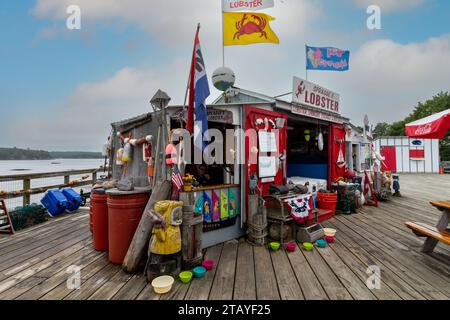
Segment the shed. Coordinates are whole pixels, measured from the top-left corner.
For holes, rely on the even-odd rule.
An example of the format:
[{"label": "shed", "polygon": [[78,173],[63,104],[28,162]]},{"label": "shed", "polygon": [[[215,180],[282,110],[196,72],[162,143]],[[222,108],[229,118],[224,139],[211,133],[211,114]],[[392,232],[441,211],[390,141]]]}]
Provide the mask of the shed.
[{"label": "shed", "polygon": [[420,139],[405,137],[382,137],[374,140],[374,147],[381,155],[385,157],[385,166],[384,170],[400,173],[439,173],[440,156],[439,155],[439,140],[435,139]]}]

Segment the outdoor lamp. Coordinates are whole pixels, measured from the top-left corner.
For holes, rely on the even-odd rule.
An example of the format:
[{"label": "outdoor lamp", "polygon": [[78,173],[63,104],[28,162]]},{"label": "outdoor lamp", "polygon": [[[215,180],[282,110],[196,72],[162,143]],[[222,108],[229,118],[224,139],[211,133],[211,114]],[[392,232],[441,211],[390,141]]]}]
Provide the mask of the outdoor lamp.
[{"label": "outdoor lamp", "polygon": [[310,133],[311,133],[309,129],[307,129],[304,131],[305,139],[308,143],[310,141],[311,137]]}]

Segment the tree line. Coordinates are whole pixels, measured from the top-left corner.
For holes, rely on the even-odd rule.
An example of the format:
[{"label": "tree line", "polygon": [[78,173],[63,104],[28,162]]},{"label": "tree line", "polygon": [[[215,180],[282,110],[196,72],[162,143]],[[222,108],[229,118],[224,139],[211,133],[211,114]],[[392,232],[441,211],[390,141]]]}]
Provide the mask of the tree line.
[{"label": "tree line", "polygon": [[77,151],[59,152],[51,152],[43,150],[22,149],[14,147],[12,148],[0,148],[0,160],[40,160],[63,159],[91,159],[102,158],[101,152],[81,152]]}]

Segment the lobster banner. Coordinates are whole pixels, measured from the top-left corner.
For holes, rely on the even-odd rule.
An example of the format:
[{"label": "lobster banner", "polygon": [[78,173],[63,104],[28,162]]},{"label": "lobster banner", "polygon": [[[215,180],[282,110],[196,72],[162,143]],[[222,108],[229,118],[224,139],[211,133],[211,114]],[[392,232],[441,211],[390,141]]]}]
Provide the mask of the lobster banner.
[{"label": "lobster banner", "polygon": [[222,0],[222,11],[225,12],[241,11],[244,10],[251,11],[255,11],[274,7],[274,0]]},{"label": "lobster banner", "polygon": [[279,44],[279,40],[277,36],[270,27],[269,22],[275,20],[275,18],[267,14],[248,12],[224,12],[224,46],[239,45],[247,45],[257,43],[272,43]]}]

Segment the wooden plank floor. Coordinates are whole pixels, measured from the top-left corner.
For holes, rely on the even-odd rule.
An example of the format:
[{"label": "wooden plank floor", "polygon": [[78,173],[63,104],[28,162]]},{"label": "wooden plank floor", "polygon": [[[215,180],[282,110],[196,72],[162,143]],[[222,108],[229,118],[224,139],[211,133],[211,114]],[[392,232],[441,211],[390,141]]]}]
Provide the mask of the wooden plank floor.
[{"label": "wooden plank floor", "polygon": [[[242,239],[215,246],[206,250],[205,255],[216,262],[215,268],[202,279],[195,279],[188,285],[176,281],[171,292],[163,296],[156,295],[142,274],[129,275],[108,262],[106,253],[94,252],[88,225],[88,214],[84,212],[59,218],[13,235],[0,237],[0,299],[40,299],[51,300],[74,299],[137,299],[141,300],[190,299],[196,300],[217,299],[229,300],[262,299],[340,299],[344,300],[405,299],[450,299],[450,247],[440,244],[431,256],[419,252],[424,239],[415,237],[404,225],[404,221],[415,221],[436,224],[441,212],[429,205],[429,200],[445,200],[450,198],[450,175],[402,175],[400,179],[403,197],[381,204],[379,208],[365,207],[361,213],[349,216],[339,215],[324,224],[338,230],[335,243],[326,248],[307,252],[300,249],[293,253],[283,251],[271,252],[265,248],[252,247]],[[366,286],[368,275],[367,270],[369,266],[378,266],[381,271],[381,288],[372,290]],[[69,289],[70,275],[69,268],[74,265],[80,268],[81,289]]]}]

